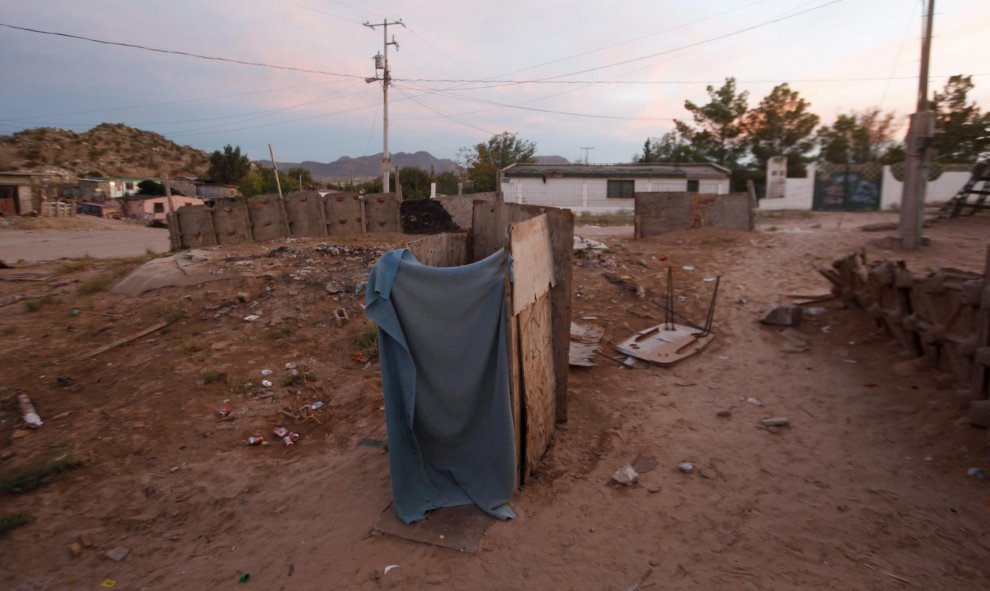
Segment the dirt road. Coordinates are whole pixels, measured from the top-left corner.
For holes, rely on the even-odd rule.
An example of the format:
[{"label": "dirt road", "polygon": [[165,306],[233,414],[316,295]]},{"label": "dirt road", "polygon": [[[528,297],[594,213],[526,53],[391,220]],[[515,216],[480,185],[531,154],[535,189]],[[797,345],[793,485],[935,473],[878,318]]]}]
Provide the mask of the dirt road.
[{"label": "dirt road", "polygon": [[150,228],[139,225],[117,222],[121,227],[108,231],[76,230],[23,230],[7,229],[0,231],[0,259],[10,262],[21,260],[32,262],[51,260],[66,257],[70,258],[88,256],[99,258],[127,257],[143,255],[149,252],[160,253],[169,251],[168,229]]},{"label": "dirt road", "polygon": [[[23,432],[11,391],[0,391],[0,444],[11,456],[0,463],[0,477],[69,453],[87,463],[31,493],[0,496],[0,517],[22,513],[33,520],[0,539],[0,579],[11,589],[93,589],[111,578],[119,589],[589,589],[813,589],[817,590],[990,589],[990,481],[967,476],[968,468],[990,469],[987,431],[970,427],[956,406],[951,382],[911,362],[865,313],[830,302],[824,314],[807,318],[790,338],[757,322],[770,305],[794,293],[826,293],[830,286],[814,270],[863,246],[872,258],[905,258],[917,272],[939,265],[981,271],[990,225],[988,218],[956,220],[929,228],[933,246],[919,253],[901,253],[880,235],[853,229],[862,222],[897,218],[824,215],[764,222],[762,232],[693,231],[634,241],[625,230],[598,232],[613,253],[574,265],[573,318],[602,326],[610,343],[663,320],[662,310],[602,276],[608,270],[662,294],[667,266],[672,266],[684,312],[697,315],[707,302],[710,276],[722,275],[714,343],[674,369],[621,367],[607,347],[595,367],[570,372],[569,423],[561,425],[537,476],[510,502],[520,518],[490,526],[475,556],[370,533],[390,497],[387,452],[357,442],[385,438],[378,367],[354,357],[367,333],[355,288],[386,244],[354,238],[327,249],[314,241],[243,246],[222,251],[224,280],[190,288],[168,288],[131,298],[105,292],[84,295],[65,287],[46,305],[0,307],[0,344],[7,352],[32,351],[3,366],[0,385],[29,392],[46,422],[40,430]],[[11,271],[18,280],[0,281],[0,298],[87,282],[119,271],[109,260],[71,271],[49,263]],[[296,446],[246,447],[244,438],[284,420],[304,435]],[[611,474],[641,454],[655,457],[658,466],[629,488],[609,484]],[[81,354],[164,320],[171,325],[92,359],[80,360]],[[316,398],[328,402],[324,411],[294,423],[283,413]],[[790,428],[762,429],[761,418],[788,417]],[[353,320],[340,328],[330,318],[342,306]],[[272,389],[258,387],[263,368],[274,369]],[[327,276],[341,282],[341,293],[326,292]],[[287,373],[286,362],[305,369],[302,379]],[[233,407],[232,420],[215,416],[224,405]],[[685,460],[697,466],[690,475],[676,469]]]}]

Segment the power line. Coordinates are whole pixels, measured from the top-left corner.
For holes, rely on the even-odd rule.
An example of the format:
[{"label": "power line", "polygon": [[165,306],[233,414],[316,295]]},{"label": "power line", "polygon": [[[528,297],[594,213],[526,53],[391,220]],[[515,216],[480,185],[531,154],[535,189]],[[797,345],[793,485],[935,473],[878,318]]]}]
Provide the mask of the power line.
[{"label": "power line", "polygon": [[674,118],[649,118],[591,114],[538,108],[536,107],[528,107],[521,104],[512,104],[502,103],[495,101],[470,97],[464,97],[456,94],[439,91],[433,91],[425,89],[417,89],[424,91],[423,94],[432,94],[469,102],[473,102],[501,107],[545,113],[562,115],[585,118],[612,120],[647,121],[670,121]]},{"label": "power line", "polygon": [[0,27],[40,34],[86,41],[99,44],[123,47],[158,53],[177,55],[199,59],[231,63],[235,64],[279,70],[348,78],[363,79],[363,76],[352,74],[345,74],[313,69],[269,64],[216,56],[210,56],[183,51],[158,48],[135,44],[105,40],[66,33],[49,31],[13,25],[5,23],[0,23]]},{"label": "power line", "polygon": [[610,49],[661,34],[726,15],[761,3],[767,0],[757,0],[757,1],[712,15],[656,31],[647,34],[621,41],[594,49],[581,52],[512,71],[504,75],[514,74],[561,62]]},{"label": "power line", "polygon": [[459,120],[454,117],[420,101],[417,97],[410,95],[403,91],[402,88],[397,86],[396,89],[404,96],[423,107],[438,114],[440,116],[463,126],[479,131],[488,135],[496,135],[489,131],[471,124]]},{"label": "power line", "polygon": [[720,35],[647,55],[628,59],[600,66],[563,74],[541,78],[541,80],[552,80],[605,69],[654,58],[659,56],[694,47],[735,36],[774,24],[842,2],[844,0],[830,0],[829,2],[804,10],[759,23]]},{"label": "power line", "polygon": [[[718,80],[558,80],[536,79],[505,80],[493,79],[423,79],[393,78],[393,82],[424,83],[491,84],[488,86],[455,88],[455,90],[473,90],[495,88],[505,86],[529,84],[564,85],[695,85],[724,83],[724,79]],[[735,80],[740,84],[779,84],[783,82],[794,83],[875,82],[893,80],[916,80],[917,76],[883,76],[879,77],[812,78],[788,79],[771,79]],[[990,75],[990,73],[977,73],[970,76],[977,77]],[[951,75],[936,75],[930,76],[934,78],[943,77],[947,78]],[[451,90],[445,88],[435,90]]]}]

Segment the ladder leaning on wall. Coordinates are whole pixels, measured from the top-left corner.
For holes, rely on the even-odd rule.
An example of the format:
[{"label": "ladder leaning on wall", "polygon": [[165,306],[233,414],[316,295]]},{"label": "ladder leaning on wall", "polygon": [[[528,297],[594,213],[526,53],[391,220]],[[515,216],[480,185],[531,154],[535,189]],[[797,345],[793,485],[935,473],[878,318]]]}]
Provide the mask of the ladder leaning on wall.
[{"label": "ladder leaning on wall", "polygon": [[[957,194],[944,204],[939,213],[938,218],[954,218],[964,214],[970,216],[984,210],[990,210],[990,204],[985,203],[990,192],[990,156],[984,156],[975,164],[970,178]],[[970,201],[971,195],[975,200]]]}]

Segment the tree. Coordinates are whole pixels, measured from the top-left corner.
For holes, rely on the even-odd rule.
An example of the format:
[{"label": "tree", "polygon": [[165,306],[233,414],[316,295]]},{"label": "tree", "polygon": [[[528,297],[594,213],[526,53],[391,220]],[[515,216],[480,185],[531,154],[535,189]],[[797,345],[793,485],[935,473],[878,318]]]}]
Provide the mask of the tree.
[{"label": "tree", "polygon": [[882,162],[888,164],[903,160],[903,151],[894,137],[895,125],[895,114],[891,112],[884,112],[878,107],[872,107],[859,112],[852,111],[848,114],[839,115],[833,125],[820,127],[815,137],[820,149],[819,158],[830,163],[841,164],[860,164],[870,162]]},{"label": "tree", "polygon": [[[137,195],[156,196],[162,196],[166,194],[165,188],[163,184],[149,179],[138,182],[137,186],[138,190]],[[172,194],[176,194],[174,190]]]},{"label": "tree", "polygon": [[[136,195],[149,196],[162,196],[166,195],[166,192],[164,184],[147,178],[146,180],[140,181],[137,185],[138,190]],[[172,187],[171,194],[180,196],[184,193]]]},{"label": "tree", "polygon": [[800,175],[804,173],[806,164],[809,159],[807,155],[814,147],[815,143],[813,133],[819,122],[819,117],[807,111],[811,104],[799,96],[798,92],[790,89],[786,82],[777,86],[752,110],[745,116],[745,126],[752,154],[758,161],[760,170],[765,170],[768,159],[776,155],[785,155],[788,161],[788,172]]},{"label": "tree", "polygon": [[316,184],[311,173],[308,169],[301,167],[294,167],[287,170],[286,174],[289,178],[294,180],[296,190],[307,190],[315,188]]},{"label": "tree", "polygon": [[250,172],[251,163],[246,154],[242,154],[239,146],[235,148],[228,144],[224,147],[223,152],[216,150],[210,156],[209,176],[221,183],[230,184],[238,183],[246,175]]},{"label": "tree", "polygon": [[633,157],[635,161],[641,163],[664,162],[680,163],[695,162],[704,162],[708,160],[703,154],[688,142],[675,130],[665,134],[660,138],[648,138],[644,143],[642,154]]},{"label": "tree", "polygon": [[[692,147],[693,153],[731,169],[735,169],[746,151],[744,119],[748,108],[748,92],[737,92],[735,78],[729,76],[721,87],[717,89],[710,85],[706,87],[710,102],[703,105],[698,105],[687,99],[684,106],[692,115],[696,128],[682,121],[674,120],[676,132]],[[677,148],[676,142],[671,148]]]},{"label": "tree", "polygon": [[527,163],[536,161],[534,157],[536,146],[533,142],[520,139],[515,134],[506,131],[491,138],[486,142],[479,143],[470,148],[463,148],[458,152],[464,163],[472,192],[496,191],[496,183],[497,171],[514,163]]},{"label": "tree", "polygon": [[[278,192],[279,186],[276,182],[274,168],[257,165],[256,170],[245,174],[240,180],[239,186],[241,194],[245,197],[250,197],[259,194],[274,194]],[[283,194],[299,190],[299,177],[293,178],[279,171],[278,178]]]},{"label": "tree", "polygon": [[439,194],[450,195],[456,195],[458,192],[458,185],[460,179],[457,173],[453,171],[446,171],[439,174],[436,179],[437,185],[437,191]]},{"label": "tree", "polygon": [[432,179],[431,175],[425,171],[417,167],[404,167],[399,170],[399,177],[404,199],[420,199],[429,197]]},{"label": "tree", "polygon": [[967,102],[967,95],[974,87],[970,76],[954,75],[949,78],[941,93],[936,91],[931,102],[932,108],[936,115],[936,127],[938,131],[934,137],[933,144],[936,160],[946,163],[973,163],[984,153],[990,150],[990,113],[982,114],[975,102]]}]

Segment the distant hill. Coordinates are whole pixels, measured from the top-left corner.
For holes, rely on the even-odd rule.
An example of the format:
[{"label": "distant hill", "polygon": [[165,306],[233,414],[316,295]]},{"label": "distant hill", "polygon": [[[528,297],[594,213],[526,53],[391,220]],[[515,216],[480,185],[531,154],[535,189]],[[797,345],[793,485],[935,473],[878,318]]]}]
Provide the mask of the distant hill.
[{"label": "distant hill", "polygon": [[81,134],[56,128],[38,128],[21,131],[8,136],[0,136],[0,170],[58,168],[79,176],[89,175],[123,177],[156,177],[163,171],[173,176],[205,176],[209,166],[209,155],[204,151],[176,144],[159,134],[130,127],[125,125],[103,123]]},{"label": "distant hill", "polygon": [[[289,162],[279,162],[280,172],[297,166],[309,170],[315,181],[330,182],[344,180],[374,178],[380,174],[382,153],[374,155],[364,156],[355,158],[344,156],[333,162],[323,163],[312,161],[305,161],[297,163]],[[457,164],[453,160],[436,158],[426,151],[420,151],[413,153],[398,152],[391,155],[392,167],[416,167],[428,172],[432,171],[437,174],[448,171],[457,171]],[[271,160],[262,160],[258,162],[265,166],[271,166]]]}]

